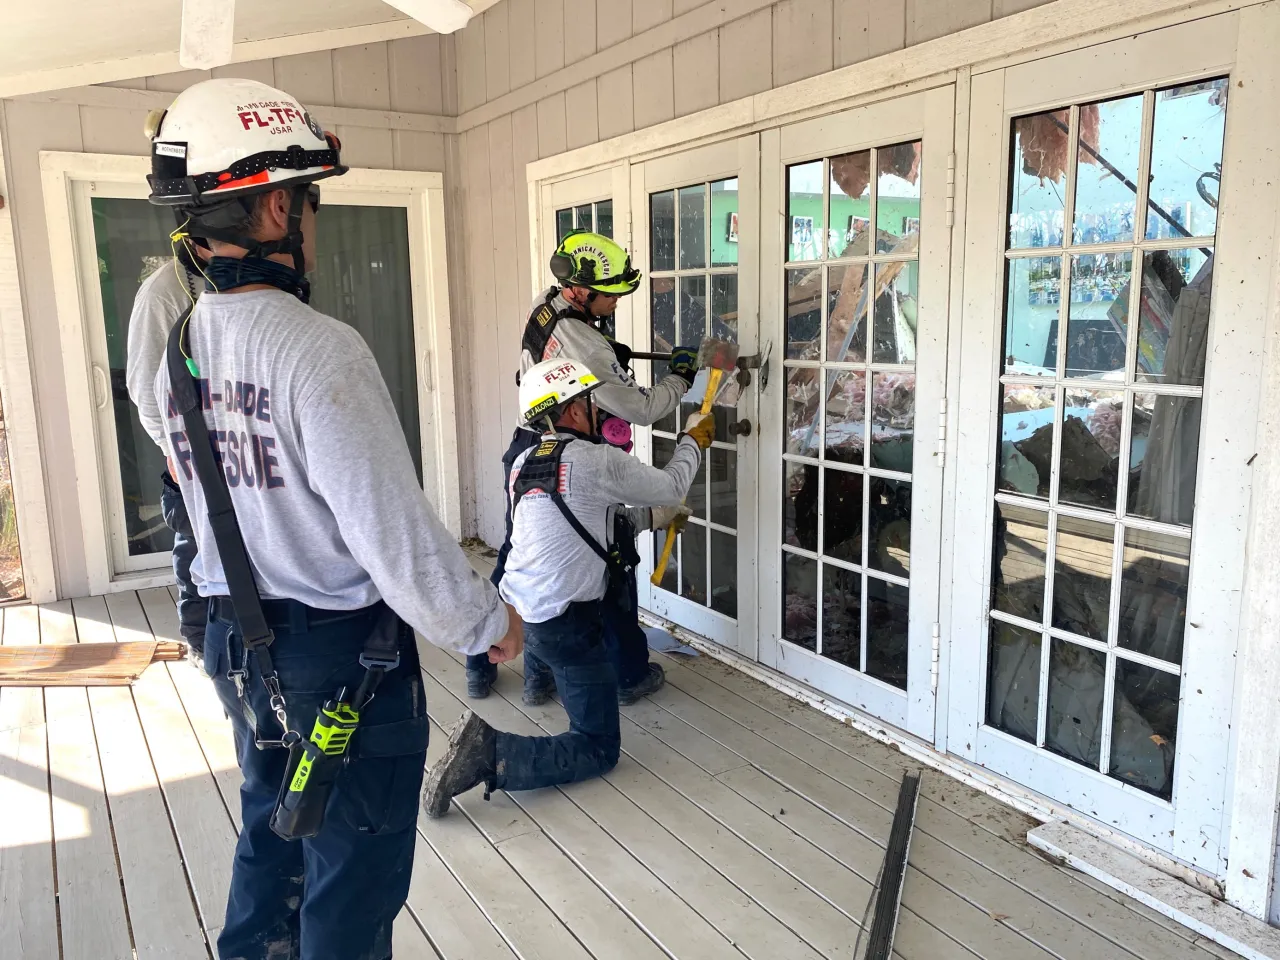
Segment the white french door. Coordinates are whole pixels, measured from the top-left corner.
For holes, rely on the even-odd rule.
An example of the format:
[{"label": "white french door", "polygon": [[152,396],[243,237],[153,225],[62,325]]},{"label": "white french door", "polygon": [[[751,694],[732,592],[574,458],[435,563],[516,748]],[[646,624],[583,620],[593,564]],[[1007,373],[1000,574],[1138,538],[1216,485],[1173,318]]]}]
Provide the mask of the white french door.
[{"label": "white french door", "polygon": [[[633,259],[644,273],[633,312],[636,348],[666,354],[676,345],[697,347],[706,336],[736,341],[744,358],[759,351],[757,296],[759,253],[759,137],[751,135],[632,166]],[[734,400],[715,405],[716,435],[687,496],[694,513],[679,540],[661,586],[652,586],[649,577],[664,538],[654,535],[651,550],[641,541],[640,605],[703,636],[754,657],[757,610],[755,598],[758,431],[756,399],[760,372],[755,369]],[[660,467],[669,460],[684,419],[703,399],[689,393],[677,411],[639,436],[638,455]],[[667,371],[656,361],[643,375],[659,380]]]},{"label": "white french door", "polygon": [[1231,298],[1253,267],[1224,253],[1247,245],[1247,198],[1231,198],[1233,174],[1249,146],[1229,108],[1240,16],[1228,14],[978,76],[972,82],[958,455],[948,747],[955,753],[1220,876],[1236,630],[1247,502],[1241,478],[1258,410],[1249,357],[1262,350],[1261,307],[1233,310],[1225,323],[1219,291]]},{"label": "white french door", "polygon": [[762,205],[771,218],[763,229],[762,300],[765,334],[776,341],[774,368],[762,404],[760,545],[761,662],[928,741],[933,739],[942,474],[935,423],[944,405],[950,237],[947,194],[953,143],[954,87],[946,86],[770,131],[763,134]]},{"label": "white french door", "polygon": [[[169,234],[174,225],[171,211],[148,204],[141,176],[131,176],[138,158],[46,155],[46,204],[53,252],[60,274],[59,311],[63,317],[64,359],[73,421],[83,424],[74,436],[90,589],[96,593],[170,579],[172,536],[160,514],[162,455],[140,423],[125,384],[129,316],[139,284],[154,269],[173,269]],[[322,204],[317,223],[317,269],[311,274],[313,307],[358,329],[379,363],[425,491],[447,525],[457,529],[460,522],[446,289],[444,285],[443,198],[439,175],[353,171],[344,178],[322,184]]]}]

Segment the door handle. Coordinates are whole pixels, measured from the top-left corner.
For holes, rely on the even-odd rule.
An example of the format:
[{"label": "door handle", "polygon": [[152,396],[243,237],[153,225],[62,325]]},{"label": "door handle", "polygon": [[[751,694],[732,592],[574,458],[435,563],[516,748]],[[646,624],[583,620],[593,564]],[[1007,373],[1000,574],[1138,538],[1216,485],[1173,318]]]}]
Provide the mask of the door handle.
[{"label": "door handle", "polygon": [[431,364],[432,354],[430,350],[424,350],[422,357],[422,377],[424,390],[429,393],[434,393],[434,384],[433,373]]},{"label": "door handle", "polygon": [[728,428],[729,434],[734,437],[742,436],[743,437],[750,436],[752,431],[752,425],[749,419],[745,418],[739,421],[729,423]]},{"label": "door handle", "polygon": [[95,407],[100,410],[105,409],[109,401],[110,395],[107,377],[102,367],[96,363],[91,364],[93,380],[93,386],[95,397]]}]

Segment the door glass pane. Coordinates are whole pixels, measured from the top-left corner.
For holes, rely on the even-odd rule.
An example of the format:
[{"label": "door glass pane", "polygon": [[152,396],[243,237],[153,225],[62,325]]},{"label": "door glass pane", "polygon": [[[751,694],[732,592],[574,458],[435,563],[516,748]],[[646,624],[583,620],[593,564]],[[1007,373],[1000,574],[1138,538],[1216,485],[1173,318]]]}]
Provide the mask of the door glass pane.
[{"label": "door glass pane", "polygon": [[738,323],[738,278],[736,274],[719,274],[711,276],[712,290],[710,337],[737,343],[739,338]]},{"label": "door glass pane", "polygon": [[822,268],[806,268],[786,271],[787,310],[786,325],[787,344],[786,355],[788,359],[815,360],[819,359],[821,320],[822,282]]},{"label": "door glass pane", "polygon": [[839,462],[862,465],[865,443],[865,425],[866,373],[862,371],[846,371],[828,375],[829,388],[827,396],[825,434],[825,458]]},{"label": "door glass pane", "polygon": [[737,265],[739,261],[739,232],[742,227],[739,222],[739,195],[738,180],[734,178],[711,183],[711,215],[712,267]]},{"label": "door glass pane", "polygon": [[604,200],[595,203],[595,232],[609,238],[613,238],[613,200]]},{"label": "door glass pane", "polygon": [[871,179],[870,174],[870,151],[861,151],[856,153],[830,158],[830,208],[828,242],[828,257],[867,255],[870,218]]},{"label": "door glass pane", "polygon": [[[652,342],[654,352],[670,353],[677,342],[676,333],[676,312],[675,279],[670,277],[652,278],[650,285],[651,299]],[[655,374],[661,375],[659,368],[655,368]]]},{"label": "door glass pane", "polygon": [[869,528],[868,567],[905,578],[909,575],[910,561],[911,510],[911,486],[909,482],[873,476],[869,482],[868,524]]},{"label": "door glass pane", "polygon": [[738,605],[737,590],[737,541],[735,536],[718,530],[711,530],[711,592],[710,605],[712,609],[729,617],[736,618]]},{"label": "door glass pane", "polygon": [[1037,623],[1042,621],[1048,539],[1048,514],[1043,511],[1014,505],[997,503],[995,509],[992,603],[993,608]]},{"label": "door glass pane", "polygon": [[1136,192],[1133,186],[1136,182],[1141,145],[1143,95],[1138,95],[1081,106],[1077,162],[1077,188],[1073,226],[1073,241],[1077,243],[1099,243],[1134,239]]},{"label": "door glass pane", "polygon": [[907,686],[909,589],[868,576],[867,581],[867,641],[866,672],[871,676],[904,690]]},{"label": "door glass pane", "polygon": [[1059,515],[1055,551],[1055,572],[1053,588],[1053,626],[1101,642],[1107,641],[1112,568],[1114,525]]},{"label": "door glass pane", "polygon": [[786,408],[785,413],[787,437],[785,449],[787,453],[816,457],[820,441],[819,398],[819,379],[822,375],[820,370],[809,368],[791,368],[786,370]]},{"label": "door glass pane", "polygon": [[703,275],[679,277],[679,325],[678,343],[696,349],[705,335],[707,324],[707,278]]},{"label": "door glass pane", "polygon": [[573,208],[560,209],[556,213],[556,221],[557,243],[561,240],[570,232],[574,229],[574,213]]},{"label": "door glass pane", "polygon": [[698,524],[689,522],[680,537],[680,595],[696,603],[705,605],[707,601],[706,528]]},{"label": "door glass pane", "polygon": [[1013,124],[1009,214],[1009,248],[1059,246],[1063,239],[1067,165],[1069,152],[1069,113],[1064,109],[1014,119]]},{"label": "door glass pane", "polygon": [[728,527],[737,527],[737,456],[735,451],[712,447],[706,454],[710,466],[711,504],[710,521]]},{"label": "door glass pane", "polygon": [[823,567],[823,622],[821,646],[821,655],[856,670],[861,670],[862,602],[862,575],[824,562]]},{"label": "door glass pane", "polygon": [[818,550],[818,466],[787,461],[785,467],[783,502],[784,524],[783,543],[813,551]]},{"label": "door glass pane", "polygon": [[0,600],[16,600],[25,596],[25,586],[22,568],[16,512],[7,446],[7,433],[3,410],[0,408]]},{"label": "door glass pane", "polygon": [[787,211],[788,261],[816,260],[822,256],[821,243],[824,230],[823,213],[823,160],[787,167],[787,188],[788,192]]},{"label": "door glass pane", "polygon": [[877,174],[877,234],[876,249],[878,253],[907,253],[917,251],[919,244],[921,183],[920,179],[921,141],[878,148],[876,152]]},{"label": "door glass pane", "polygon": [[128,327],[134,300],[141,282],[157,269],[175,269],[168,235],[175,225],[170,211],[142,200],[93,197],[91,201],[106,336],[108,369],[107,397],[98,399],[110,404],[115,426],[115,443],[119,461],[127,555],[131,557],[170,552],[173,537],[163,518],[160,505],[161,475],[167,470],[161,449],[142,427],[137,410],[129,398],[126,381]]},{"label": "door glass pane", "polygon": [[[678,541],[674,546],[672,555],[664,572],[663,578],[659,584],[660,588],[673,593],[677,592],[679,580],[679,554],[680,546]],[[665,545],[666,530],[653,531],[653,560],[655,568],[661,556]]]},{"label": "door glass pane", "polygon": [[913,460],[915,397],[915,375],[910,373],[877,373],[873,374],[873,391],[871,415],[872,436],[871,441],[870,466],[905,473],[911,473]]},{"label": "door glass pane", "polygon": [[675,194],[673,190],[662,193],[653,194],[650,199],[650,246],[652,265],[652,271],[671,270],[675,268]]},{"label": "door glass pane", "polygon": [[815,652],[817,647],[817,561],[783,551],[782,558],[783,619],[782,634],[784,639]]},{"label": "door glass pane", "polygon": [[707,229],[705,203],[706,193],[705,185],[700,184],[683,188],[678,191],[679,199],[679,269],[700,268],[706,266],[706,239]]},{"label": "door glass pane", "polygon": [[1149,195],[1152,206],[1147,211],[1146,239],[1157,239],[1180,236],[1213,236],[1216,229],[1216,212],[1229,84],[1226,77],[1158,91],[1156,95]]},{"label": "door glass pane", "polygon": [[1049,496],[1053,453],[1054,422],[1056,418],[1055,389],[1051,386],[1046,387],[1021,384],[1004,384],[1002,390],[1000,467],[997,486],[1001,490],[1047,500]]},{"label": "door glass pane", "polygon": [[1123,392],[1082,390],[1069,388],[1065,391],[1059,469],[1059,501],[1107,510],[1115,509],[1124,396]]},{"label": "door glass pane", "polygon": [[1033,376],[1054,376],[1057,368],[1057,329],[1061,288],[1061,258],[1018,258],[1008,262],[1007,271],[1004,346],[1006,373]]},{"label": "door glass pane", "polygon": [[988,661],[986,723],[1022,740],[1035,743],[1037,735],[1041,654],[1041,634],[996,620],[991,621]]},{"label": "door glass pane", "polygon": [[863,562],[862,550],[863,509],[864,505],[864,474],[841,470],[829,469],[824,471],[823,518],[823,554],[861,566]]},{"label": "door glass pane", "polygon": [[1105,688],[1106,653],[1051,637],[1045,743],[1046,749],[1096,769],[1099,764],[1103,697]]},{"label": "door glass pane", "polygon": [[1181,664],[1188,592],[1191,542],[1188,538],[1130,528],[1126,530],[1123,558],[1118,642],[1120,646],[1174,664]]},{"label": "door glass pane", "polygon": [[1173,771],[1179,706],[1180,676],[1121,658],[1116,663],[1109,774],[1169,801],[1172,795]]},{"label": "door glass pane", "polygon": [[418,352],[415,348],[407,217],[406,208],[339,205],[323,206],[317,220],[317,267],[312,276],[311,306],[357,329],[369,347],[385,380],[421,483],[422,476],[421,441],[418,394]]},{"label": "door glass pane", "polygon": [[1214,260],[1210,248],[1150,251],[1144,257],[1136,379],[1145,382],[1202,386],[1204,382]]},{"label": "door glass pane", "polygon": [[916,261],[879,264],[875,267],[875,294],[873,359],[874,363],[897,364],[912,364],[915,360],[918,283],[918,265]]},{"label": "door glass pane", "polygon": [[1163,522],[1190,526],[1193,519],[1202,401],[1200,397],[1168,396],[1136,392],[1133,397],[1131,453],[1129,467],[1128,514]]},{"label": "door glass pane", "polygon": [[593,215],[593,208],[591,204],[587,204],[574,207],[574,225],[575,229],[590,231],[594,230]]},{"label": "door glass pane", "polygon": [[1066,346],[1066,376],[1095,378],[1109,380],[1123,380],[1126,360],[1127,332],[1132,255],[1129,251],[1115,253],[1071,257],[1071,275]]},{"label": "door glass pane", "polygon": [[866,264],[828,267],[827,324],[827,361],[832,362],[845,362],[864,363],[866,359],[866,345],[870,294],[866,283],[872,267]]}]

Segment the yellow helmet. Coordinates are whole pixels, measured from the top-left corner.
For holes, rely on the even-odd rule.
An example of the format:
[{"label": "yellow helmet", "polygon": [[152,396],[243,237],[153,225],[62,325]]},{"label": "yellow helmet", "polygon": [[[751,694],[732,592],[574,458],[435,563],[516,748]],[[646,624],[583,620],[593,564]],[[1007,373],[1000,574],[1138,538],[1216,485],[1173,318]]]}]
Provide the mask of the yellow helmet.
[{"label": "yellow helmet", "polygon": [[550,267],[554,276],[565,285],[584,287],[606,295],[623,296],[633,293],[638,286],[641,275],[639,271],[633,268],[627,251],[612,239],[596,233],[580,230],[567,233],[550,259]]}]

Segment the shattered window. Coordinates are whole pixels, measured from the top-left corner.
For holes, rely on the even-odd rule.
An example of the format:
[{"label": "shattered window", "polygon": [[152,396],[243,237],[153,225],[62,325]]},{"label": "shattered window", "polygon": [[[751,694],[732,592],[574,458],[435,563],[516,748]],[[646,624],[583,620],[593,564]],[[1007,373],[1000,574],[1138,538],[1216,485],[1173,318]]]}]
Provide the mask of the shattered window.
[{"label": "shattered window", "polygon": [[1218,78],[1015,118],[1012,122],[1005,276],[1003,357],[999,379],[1000,421],[987,669],[986,724],[1167,800],[1172,799],[1179,700],[1214,259],[1214,242],[1228,82]]}]

